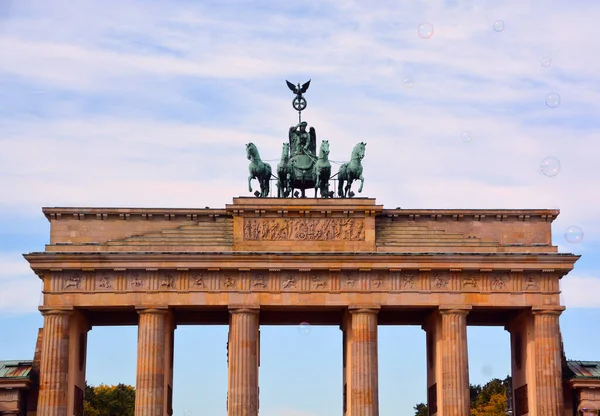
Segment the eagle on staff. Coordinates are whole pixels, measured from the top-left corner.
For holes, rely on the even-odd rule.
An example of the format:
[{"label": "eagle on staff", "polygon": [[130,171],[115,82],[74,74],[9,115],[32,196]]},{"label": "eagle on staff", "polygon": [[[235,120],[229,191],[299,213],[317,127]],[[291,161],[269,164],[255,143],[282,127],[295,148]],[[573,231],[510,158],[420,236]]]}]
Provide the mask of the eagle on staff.
[{"label": "eagle on staff", "polygon": [[311,80],[308,81],[302,85],[299,83],[295,85],[287,80],[286,81],[287,85],[292,92],[296,95],[292,103],[294,109],[298,111],[299,115],[299,123],[301,120],[301,112],[307,107],[307,103],[303,95],[309,87]]}]

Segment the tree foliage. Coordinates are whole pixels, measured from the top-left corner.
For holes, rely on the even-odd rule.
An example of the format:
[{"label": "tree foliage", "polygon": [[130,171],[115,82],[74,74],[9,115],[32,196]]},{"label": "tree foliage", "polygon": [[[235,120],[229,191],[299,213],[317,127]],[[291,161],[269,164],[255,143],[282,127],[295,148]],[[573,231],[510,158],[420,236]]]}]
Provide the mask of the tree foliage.
[{"label": "tree foliage", "polygon": [[135,404],[135,388],[129,385],[121,384],[110,386],[101,384],[97,387],[86,385],[85,389],[84,412],[84,416],[134,416]]},{"label": "tree foliage", "polygon": [[[505,416],[507,408],[507,391],[510,381],[510,375],[506,379],[502,380],[498,379],[494,379],[484,385],[470,385],[470,398],[471,416]],[[428,416],[428,409],[426,404],[420,403],[414,407],[415,412],[415,416]]]}]

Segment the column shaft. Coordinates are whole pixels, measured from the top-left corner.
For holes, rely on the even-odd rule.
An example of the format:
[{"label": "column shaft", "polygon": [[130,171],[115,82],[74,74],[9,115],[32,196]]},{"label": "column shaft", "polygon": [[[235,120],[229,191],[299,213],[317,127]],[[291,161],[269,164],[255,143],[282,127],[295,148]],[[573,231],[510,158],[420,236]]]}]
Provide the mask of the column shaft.
[{"label": "column shaft", "polygon": [[470,399],[468,365],[468,355],[466,321],[468,310],[441,310],[442,322],[442,399],[441,403],[443,416],[470,416]]},{"label": "column shaft", "polygon": [[561,311],[549,310],[551,311],[538,311],[534,312],[534,329],[536,357],[535,363],[537,406],[537,411],[530,409],[534,413],[540,416],[556,416],[564,414],[564,407],[562,385],[562,359],[559,326],[559,316]]},{"label": "column shaft", "polygon": [[136,387],[135,416],[163,416],[165,389],[164,383],[167,360],[165,353],[165,333],[168,310],[151,309],[139,310],[138,342]]},{"label": "column shaft", "polygon": [[259,313],[258,309],[234,309],[230,311],[229,356],[228,371],[229,375],[228,386],[228,416],[258,416],[258,347]]},{"label": "column shaft", "polygon": [[378,397],[378,350],[377,337],[378,325],[376,309],[357,309],[350,311],[351,317],[350,367],[350,389],[347,393],[349,400],[349,416],[379,416]]},{"label": "column shaft", "polygon": [[69,329],[71,312],[53,310],[44,312],[44,326],[42,338],[40,375],[40,386],[37,412],[37,416],[67,416],[68,390],[69,344]]}]

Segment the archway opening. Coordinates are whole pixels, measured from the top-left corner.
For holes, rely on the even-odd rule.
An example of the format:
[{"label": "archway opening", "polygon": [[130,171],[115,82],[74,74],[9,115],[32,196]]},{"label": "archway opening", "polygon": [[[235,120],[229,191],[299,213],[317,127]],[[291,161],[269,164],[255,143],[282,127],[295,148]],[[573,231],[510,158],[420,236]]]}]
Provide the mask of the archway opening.
[{"label": "archway opening", "polygon": [[260,339],[260,362],[259,375],[260,397],[260,416],[320,416],[343,415],[342,359],[342,332],[338,326],[326,325],[313,325],[303,323],[299,325],[262,325]]}]

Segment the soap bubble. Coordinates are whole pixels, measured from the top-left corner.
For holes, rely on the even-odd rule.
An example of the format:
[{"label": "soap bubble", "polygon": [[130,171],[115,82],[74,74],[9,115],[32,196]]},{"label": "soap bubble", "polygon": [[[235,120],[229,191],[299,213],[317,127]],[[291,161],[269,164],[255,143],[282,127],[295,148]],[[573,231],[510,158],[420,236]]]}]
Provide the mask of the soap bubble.
[{"label": "soap bubble", "polygon": [[555,93],[549,93],[546,98],[546,105],[551,108],[557,108],[560,104],[561,98],[559,94]]},{"label": "soap bubble", "polygon": [[543,57],[541,61],[542,68],[543,67],[550,67],[552,63],[552,59],[548,57]]},{"label": "soap bubble", "polygon": [[406,76],[403,80],[403,84],[405,88],[412,88],[413,84],[414,86],[414,81],[412,77],[410,76]]},{"label": "soap bubble", "polygon": [[504,21],[500,20],[498,20],[494,22],[493,27],[496,32],[500,32],[504,30],[505,26],[505,25]]},{"label": "soap bubble", "polygon": [[308,335],[310,332],[310,324],[306,322],[302,322],[301,324],[300,322],[298,329],[301,335]]},{"label": "soap bubble", "polygon": [[466,142],[470,142],[472,139],[472,135],[470,131],[463,131],[461,135],[461,140],[466,143]]},{"label": "soap bubble", "polygon": [[569,227],[568,227],[564,235],[565,235],[565,239],[570,243],[575,244],[580,243],[583,239],[584,235],[583,231],[579,226],[573,225]]},{"label": "soap bubble", "polygon": [[559,160],[553,156],[549,156],[543,160],[539,169],[540,173],[548,177],[552,177],[557,175],[561,169],[561,165]]},{"label": "soap bubble", "polygon": [[432,37],[434,33],[434,29],[432,24],[428,23],[423,23],[419,26],[418,31],[418,36],[424,39],[428,39]]}]

